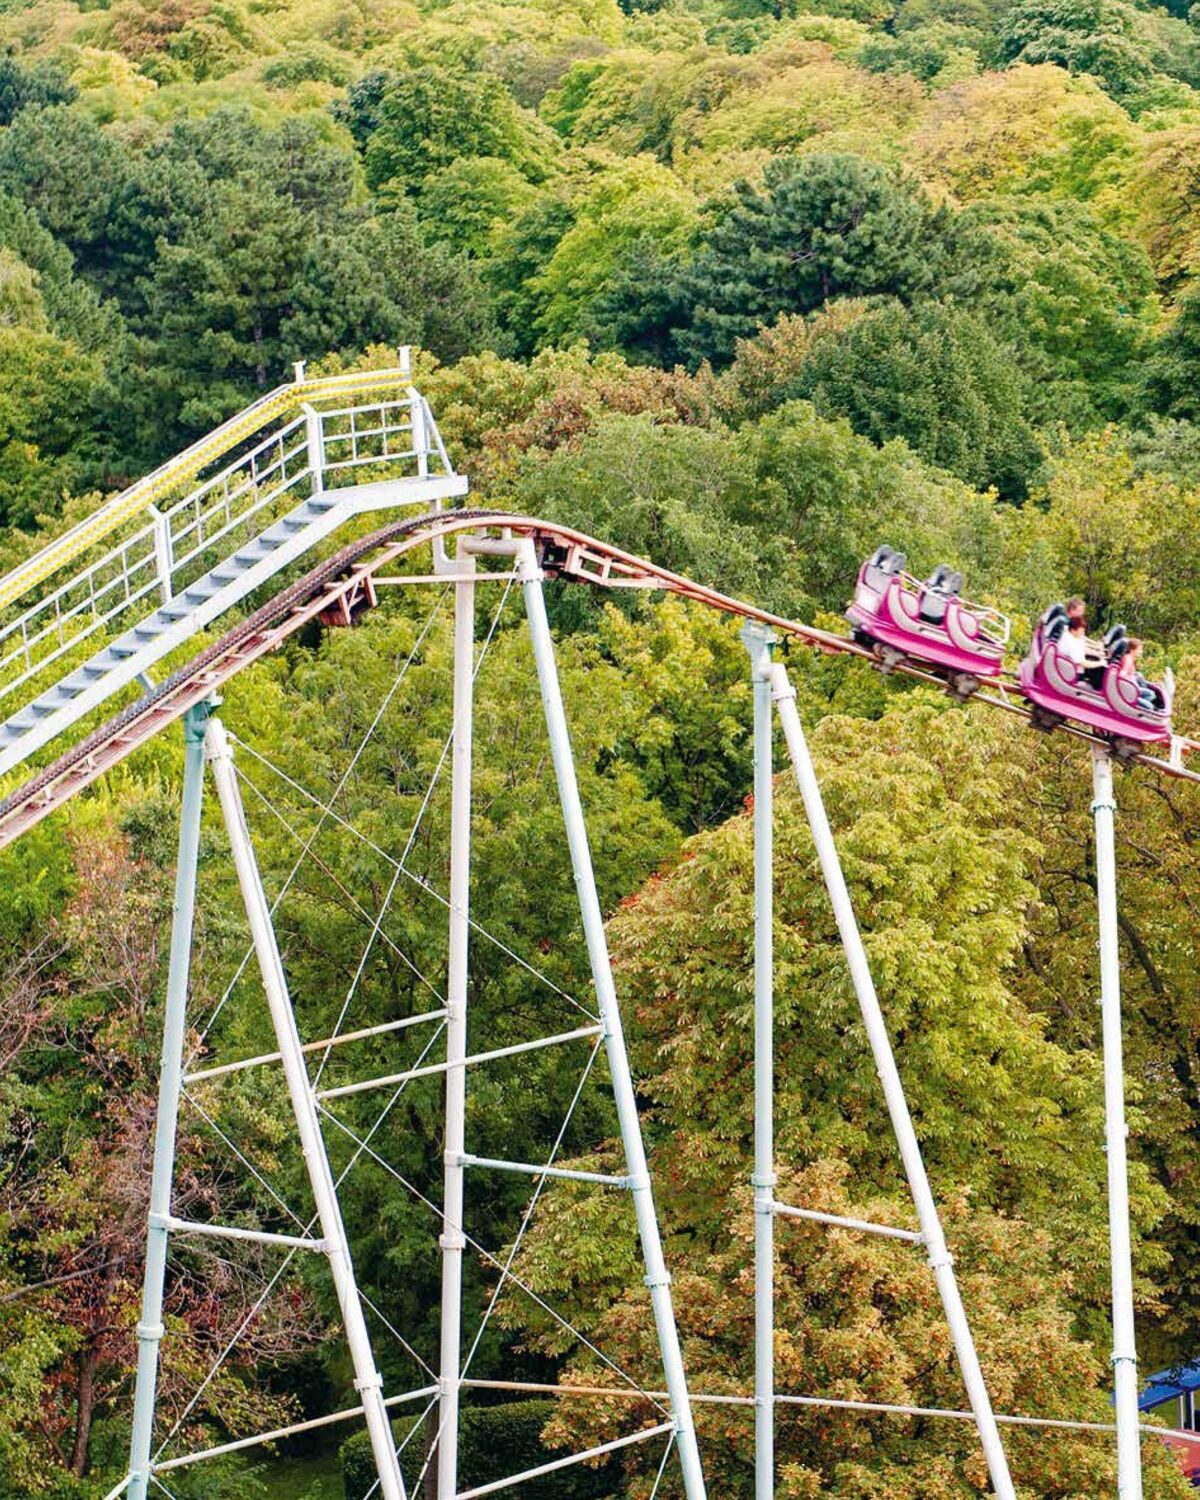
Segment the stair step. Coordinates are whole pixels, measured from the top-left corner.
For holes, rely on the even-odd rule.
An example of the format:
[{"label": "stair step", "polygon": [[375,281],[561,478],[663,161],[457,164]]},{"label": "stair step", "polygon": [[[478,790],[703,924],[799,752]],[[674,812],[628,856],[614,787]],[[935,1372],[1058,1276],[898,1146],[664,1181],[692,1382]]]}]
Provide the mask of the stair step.
[{"label": "stair step", "polygon": [[0,722],[0,745],[13,744],[57,712],[65,712],[83,694],[102,685],[103,680],[219,594],[243,581],[247,572],[327,516],[340,503],[321,494],[308,499],[243,544],[238,551],[218,562],[214,567],[80,665],[5,722]]}]

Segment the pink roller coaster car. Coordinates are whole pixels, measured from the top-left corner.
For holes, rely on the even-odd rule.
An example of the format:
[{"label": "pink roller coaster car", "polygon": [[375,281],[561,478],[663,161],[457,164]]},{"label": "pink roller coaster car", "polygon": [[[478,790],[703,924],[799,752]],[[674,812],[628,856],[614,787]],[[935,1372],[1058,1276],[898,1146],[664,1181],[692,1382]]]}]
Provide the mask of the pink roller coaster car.
[{"label": "pink roller coaster car", "polygon": [[905,572],[906,557],[885,546],[878,549],[861,567],[853,601],[845,613],[854,628],[854,639],[873,649],[885,670],[912,660],[944,677],[955,695],[965,699],[985,681],[1000,677],[1010,621],[997,611],[971,604],[961,598],[962,575],[943,563],[924,584]]},{"label": "pink roller coaster car", "polygon": [[1035,726],[1049,731],[1067,719],[1112,738],[1117,753],[1131,754],[1146,744],[1171,742],[1171,711],[1174,682],[1169,670],[1160,684],[1152,684],[1137,676],[1121,674],[1121,662],[1129,646],[1124,625],[1115,625],[1104,638],[1105,663],[1092,669],[1076,664],[1059,648],[1068,626],[1065,608],[1059,603],[1048,608],[1036,627],[1031,647],[1018,672],[1021,691],[1033,708],[1032,721]]}]

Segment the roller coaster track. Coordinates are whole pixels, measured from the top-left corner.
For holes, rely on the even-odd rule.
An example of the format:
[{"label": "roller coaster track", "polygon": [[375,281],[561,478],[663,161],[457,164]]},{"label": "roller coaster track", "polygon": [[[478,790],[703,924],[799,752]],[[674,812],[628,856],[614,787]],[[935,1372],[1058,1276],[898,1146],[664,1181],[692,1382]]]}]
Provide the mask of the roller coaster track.
[{"label": "roller coaster track", "polygon": [[[353,620],[375,600],[373,578],[406,554],[459,533],[490,530],[533,538],[547,573],[570,582],[666,592],[772,628],[823,652],[855,656],[877,665],[871,652],[846,638],[763,610],[560,524],[481,508],[429,514],[396,522],[350,544],[273,597],[259,609],[0,802],[0,849],[6,846],[262,656],[274,650],[314,618]],[[1130,758],[1162,775],[1200,783],[1199,772],[1145,753]],[[1001,689],[998,695],[979,692],[971,699],[1028,719],[1028,707]],[[895,671],[942,687],[941,680],[915,666],[902,664]],[[1098,746],[1105,740],[1068,724],[1061,731]],[[1199,748],[1194,741],[1180,741],[1179,750]]]}]

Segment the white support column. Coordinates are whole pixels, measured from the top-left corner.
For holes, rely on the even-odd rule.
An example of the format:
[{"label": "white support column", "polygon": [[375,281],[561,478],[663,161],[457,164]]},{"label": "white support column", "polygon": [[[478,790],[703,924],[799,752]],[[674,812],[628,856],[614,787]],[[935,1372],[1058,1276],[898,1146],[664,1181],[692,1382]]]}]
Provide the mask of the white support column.
[{"label": "white support column", "polygon": [[[445,1102],[444,1215],[441,1238],[442,1269],[437,1490],[438,1500],[455,1500],[457,1486],[462,1304],[465,1127],[470,886],[475,615],[475,582],[472,576],[455,584],[455,653],[454,657],[450,893],[447,993],[447,1064]],[[459,574],[474,575],[476,561],[459,543],[456,565]]]},{"label": "white support column", "polygon": [[151,1452],[160,1346],[164,1331],[162,1317],[169,1233],[165,1220],[170,1215],[178,1117],[182,1085],[183,1051],[193,935],[196,881],[204,780],[204,740],[208,709],[201,705],[189,710],[184,720],[185,760],[178,855],[165,1008],[141,1316],[137,1329],[138,1351],[128,1493],[136,1500],[146,1500],[150,1478]]},{"label": "white support column", "polygon": [[1111,759],[1106,749],[1092,747],[1094,800],[1091,809],[1094,816],[1106,1121],[1107,1178],[1109,1207],[1115,1409],[1117,1433],[1119,1500],[1142,1500],[1141,1448],[1127,1162],[1127,1129],[1125,1115],[1118,917],[1115,851],[1115,802]]},{"label": "white support column", "polygon": [[357,1286],[334,1181],[320,1127],[319,1117],[267,902],[248,830],[229,741],[219,719],[209,720],[204,751],[212,768],[293,1109],[302,1150],[344,1324],[355,1377],[355,1387],[361,1397],[383,1500],[406,1500],[405,1490]]},{"label": "white support column", "polygon": [[945,1239],[869,966],[796,706],[795,692],[781,663],[770,666],[773,693],[836,920],[920,1224],[989,1469],[993,1490],[1000,1500],[1015,1500],[1014,1488]]},{"label": "white support column", "polygon": [[585,823],[542,588],[542,576],[531,541],[523,540],[517,544],[517,568],[522,584],[531,639],[595,992],[603,1024],[612,1085],[628,1170],[629,1182],[650,1292],[687,1500],[705,1500],[706,1493],[678,1334],[644,1146]]},{"label": "white support column", "polygon": [[778,637],[765,627],[749,623],[741,634],[750,656],[754,689],[754,904],[755,916],[754,1141],[755,1283],[755,1500],[773,1500],[775,1479],[774,1441],[775,1421],[774,1378],[774,1191],[776,1183],[773,1130],[774,1065],[773,1060],[773,799],[771,647]]}]

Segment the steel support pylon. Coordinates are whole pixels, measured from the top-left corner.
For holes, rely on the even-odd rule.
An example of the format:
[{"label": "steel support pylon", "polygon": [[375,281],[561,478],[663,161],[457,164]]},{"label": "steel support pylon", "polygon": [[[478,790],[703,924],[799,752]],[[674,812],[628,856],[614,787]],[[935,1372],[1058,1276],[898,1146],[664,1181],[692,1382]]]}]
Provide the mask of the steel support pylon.
[{"label": "steel support pylon", "polygon": [[1108,1199],[1109,1211],[1115,1410],[1117,1430],[1119,1500],[1142,1500],[1141,1445],[1128,1183],[1115,850],[1115,800],[1111,759],[1107,751],[1093,746],[1093,805],[1100,961]]},{"label": "steel support pylon", "polygon": [[406,1500],[406,1494],[360,1298],[333,1177],[322,1134],[316,1097],[310,1080],[267,901],[247,826],[231,747],[220,719],[209,720],[205,738],[205,754],[211,766],[276,1038],[322,1236],[320,1245],[330,1266],[370,1440],[383,1500]]},{"label": "steel support pylon", "polygon": [[450,886],[447,995],[447,1064],[445,1099],[444,1176],[440,1350],[440,1391],[437,1445],[437,1500],[454,1500],[457,1490],[464,1230],[464,1177],[467,1028],[471,833],[475,590],[475,561],[460,543],[455,568],[461,580],[455,586]]},{"label": "steel support pylon", "polygon": [[778,638],[766,627],[748,623],[741,634],[751,658],[754,696],[754,948],[755,976],[754,1049],[754,1162],[752,1175],[755,1221],[755,1500],[773,1500],[775,1482],[774,1303],[774,1191],[776,1184],[773,1117],[774,1087],[773,1029],[773,709],[770,671],[771,648]]},{"label": "steel support pylon", "polygon": [[[933,1269],[995,1494],[1002,1500],[1015,1500],[1015,1491],[936,1206],[851,901],[796,705],[796,696],[782,664],[770,662],[762,640],[748,642],[755,665],[756,685],[764,674],[779,717],[835,917],[920,1225],[920,1236]],[[772,1493],[760,1468],[755,1500],[766,1500]],[[756,739],[756,796],[759,753],[767,754]],[[768,995],[759,996],[755,995],[764,1007],[770,1003]],[[759,1333],[758,1355],[766,1362]],[[756,915],[763,920],[761,904]]]},{"label": "steel support pylon", "polygon": [[164,1331],[162,1319],[177,1128],[182,1086],[183,1059],[204,779],[204,741],[209,709],[203,704],[189,711],[184,719],[185,763],[159,1083],[141,1315],[137,1330],[138,1352],[132,1431],[128,1494],[136,1500],[146,1500],[151,1474],[151,1454],[160,1346]]},{"label": "steel support pylon", "polygon": [[542,587],[542,575],[532,543],[524,539],[515,546],[531,641],[596,998],[601,1019],[611,1079],[646,1274],[687,1500],[705,1500],[706,1492],[675,1315],[639,1117],[594,872]]}]

